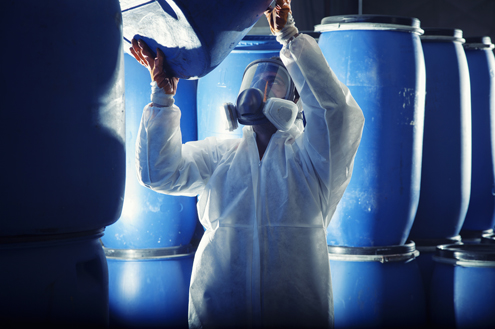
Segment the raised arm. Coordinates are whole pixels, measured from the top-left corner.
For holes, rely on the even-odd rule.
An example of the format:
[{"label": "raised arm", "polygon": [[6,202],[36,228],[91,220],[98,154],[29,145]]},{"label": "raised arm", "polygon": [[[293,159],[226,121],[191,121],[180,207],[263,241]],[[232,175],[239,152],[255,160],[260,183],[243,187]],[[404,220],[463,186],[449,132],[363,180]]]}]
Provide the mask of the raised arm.
[{"label": "raised arm", "polygon": [[323,182],[334,186],[341,185],[348,181],[352,172],[353,161],[361,138],[364,121],[364,117],[360,108],[350,93],[349,89],[339,81],[328,65],[319,47],[311,36],[301,34],[281,50],[281,57],[289,71],[301,96],[307,124],[303,138],[315,168]]},{"label": "raised arm", "polygon": [[350,181],[353,169],[354,159],[361,139],[364,122],[364,117],[360,108],[352,96],[348,88],[339,81],[328,65],[320,49],[312,37],[301,34],[288,44],[282,51],[281,57],[288,69],[300,93],[307,124],[303,136],[303,142],[310,158],[313,166],[319,177],[324,191],[328,198],[325,202],[328,207],[330,215],[327,219],[327,225],[341,198]]},{"label": "raised arm", "polygon": [[364,124],[364,117],[360,108],[345,85],[340,82],[328,64],[315,40],[307,35],[299,34],[291,15],[290,0],[277,0],[277,6],[273,12],[266,12],[273,33],[283,46],[280,57],[286,66],[299,92],[303,105],[306,121],[306,126],[302,139],[312,165],[320,179],[322,188],[328,197],[325,201],[332,213],[340,200],[351,178],[354,160],[360,141]]},{"label": "raised arm", "polygon": [[181,113],[179,109],[174,103],[174,96],[177,89],[178,79],[167,75],[164,69],[165,56],[158,48],[156,58],[144,42],[133,41],[131,51],[135,58],[142,64],[147,67],[150,72],[152,83],[151,103],[144,108],[136,143],[136,166],[138,179],[142,185],[158,192],[175,195],[195,196],[201,192],[213,170],[216,160],[208,154],[219,154],[211,152],[211,148],[217,147],[215,143],[210,141],[192,142],[182,145],[182,138],[180,128],[180,121]]}]

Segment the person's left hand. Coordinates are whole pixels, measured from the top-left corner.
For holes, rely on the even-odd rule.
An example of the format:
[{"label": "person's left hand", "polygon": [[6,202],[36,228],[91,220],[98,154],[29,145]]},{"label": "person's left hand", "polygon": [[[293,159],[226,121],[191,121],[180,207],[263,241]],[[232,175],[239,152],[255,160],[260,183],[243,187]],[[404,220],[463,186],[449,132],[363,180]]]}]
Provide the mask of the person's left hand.
[{"label": "person's left hand", "polygon": [[176,95],[177,86],[179,79],[168,75],[164,68],[165,56],[163,52],[158,48],[156,58],[154,54],[145,42],[141,40],[132,39],[132,46],[130,50],[135,59],[149,70],[151,77],[151,79],[157,83],[158,87],[164,89],[165,93],[167,94]]}]

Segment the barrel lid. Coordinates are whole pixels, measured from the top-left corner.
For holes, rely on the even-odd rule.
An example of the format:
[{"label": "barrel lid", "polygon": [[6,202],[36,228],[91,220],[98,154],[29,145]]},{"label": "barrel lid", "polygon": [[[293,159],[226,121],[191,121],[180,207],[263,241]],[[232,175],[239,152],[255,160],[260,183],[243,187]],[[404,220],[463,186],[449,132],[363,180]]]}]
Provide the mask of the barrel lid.
[{"label": "barrel lid", "polygon": [[491,38],[488,36],[474,36],[476,37],[471,37],[465,38],[466,42],[463,46],[467,49],[492,49],[494,48],[494,44],[492,44]]},{"label": "barrel lid", "polygon": [[486,244],[449,244],[437,246],[437,250],[435,251],[435,255],[437,258],[441,258],[449,260],[469,262],[473,261],[478,262],[492,262],[495,267],[495,246],[490,245]]},{"label": "barrel lid", "polygon": [[323,18],[320,25],[315,25],[315,31],[319,32],[323,32],[339,30],[391,30],[417,33],[422,34],[423,32],[421,28],[419,19],[411,17],[394,16],[386,15],[340,15],[336,16],[331,16]]},{"label": "barrel lid", "polygon": [[463,31],[459,29],[451,28],[441,28],[433,27],[429,28],[427,27],[423,27],[424,33],[421,37],[421,41],[436,41],[453,42],[451,41],[464,43],[466,39],[463,39]]}]

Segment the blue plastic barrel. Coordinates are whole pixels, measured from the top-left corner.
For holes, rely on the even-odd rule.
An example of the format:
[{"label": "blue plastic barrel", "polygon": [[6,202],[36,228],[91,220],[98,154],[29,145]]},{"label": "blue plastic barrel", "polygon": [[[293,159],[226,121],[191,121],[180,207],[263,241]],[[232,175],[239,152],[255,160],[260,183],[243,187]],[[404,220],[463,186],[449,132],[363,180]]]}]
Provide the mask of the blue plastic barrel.
[{"label": "blue plastic barrel", "polygon": [[108,263],[109,279],[109,303],[110,327],[124,328],[129,327],[149,328],[153,327],[174,328],[188,328],[188,294],[194,254],[189,246],[165,248],[132,250],[128,249],[121,250],[104,248]]},{"label": "blue plastic barrel", "polygon": [[17,49],[14,62],[11,54],[3,53],[1,71],[6,80],[2,88],[2,105],[3,113],[0,128],[0,139],[2,143],[2,186],[0,236],[10,236],[32,234],[56,234],[97,229],[115,222],[120,216],[124,192],[125,174],[124,93],[121,14],[118,0],[62,1],[3,1],[0,17],[3,26],[7,27],[3,40],[10,49]]},{"label": "blue plastic barrel", "polygon": [[420,272],[415,259],[418,255],[413,242],[409,242],[401,246],[365,247],[350,247],[328,246],[333,294],[334,310],[334,321],[335,329],[346,328],[421,328],[426,322],[426,314],[425,299]]},{"label": "blue plastic barrel", "polygon": [[490,37],[472,37],[465,40],[464,48],[468,62],[471,88],[472,132],[472,161],[471,194],[470,202],[463,226],[461,231],[480,231],[495,228],[495,222],[495,105],[495,57],[493,53],[494,46],[491,41]]},{"label": "blue plastic barrel", "polygon": [[366,120],[362,138],[355,160],[352,178],[339,204],[327,230],[327,241],[328,245],[363,246],[398,245],[405,243],[414,219],[419,197],[425,90],[425,71],[422,48],[419,36],[422,32],[419,20],[405,17],[366,15],[324,17],[321,25],[316,26],[316,30],[322,32],[318,42],[325,57],[340,81],[346,85],[363,111]]},{"label": "blue plastic barrel", "polygon": [[226,131],[226,122],[223,104],[227,102],[235,103],[237,98],[246,66],[254,60],[279,56],[281,45],[276,40],[274,36],[249,35],[244,37],[230,54],[216,69],[212,71],[206,76],[200,79],[198,83],[198,139],[201,140],[207,137],[212,136],[228,138],[242,137],[242,124],[233,132]]},{"label": "blue plastic barrel", "polygon": [[129,43],[132,38],[144,39],[154,50],[158,45],[164,52],[173,75],[185,79],[202,77],[207,74],[221,63],[263,14],[273,0],[232,1],[228,0],[135,0],[133,1],[121,1],[124,30],[124,37]]},{"label": "blue plastic barrel", "polygon": [[108,308],[108,273],[106,259],[99,240],[103,229],[94,231],[68,234],[63,236],[40,236],[27,242],[20,238],[13,238],[7,243],[0,244],[0,323],[4,328],[45,327],[50,328],[105,327],[109,325]]},{"label": "blue plastic barrel", "polygon": [[448,245],[438,246],[434,258],[435,266],[431,284],[431,297],[430,308],[433,326],[445,328],[493,328],[494,322],[493,312],[495,308],[495,245]]},{"label": "blue plastic barrel", "polygon": [[471,126],[470,85],[468,65],[463,47],[462,30],[450,29],[425,28],[425,33],[422,37],[422,41],[426,67],[426,87],[425,124],[420,200],[414,224],[411,230],[410,239],[414,240],[419,239],[449,238],[458,235],[464,221],[470,197],[471,171]]},{"label": "blue plastic barrel", "polygon": [[439,239],[419,239],[415,240],[416,248],[420,254],[416,259],[421,274],[425,296],[426,303],[427,307],[427,315],[428,319],[431,317],[429,313],[429,302],[430,298],[431,282],[433,274],[435,263],[433,259],[436,249],[437,245],[452,244],[462,244],[460,235],[451,238]]},{"label": "blue plastic barrel", "polygon": [[[148,70],[136,61],[134,57],[125,54],[125,82],[126,90],[125,94],[126,114],[126,183],[123,209],[121,216],[117,222],[106,228],[105,236],[101,239],[106,247],[119,249],[126,248],[132,249],[169,247],[189,244],[195,229],[197,219],[196,202],[196,197],[171,196],[155,192],[140,185],[137,179],[135,160],[135,145],[143,109],[150,101],[151,88],[150,84],[151,80]],[[196,111],[196,80],[179,80],[175,103],[181,110],[181,129],[183,142],[193,141],[197,139]]]}]

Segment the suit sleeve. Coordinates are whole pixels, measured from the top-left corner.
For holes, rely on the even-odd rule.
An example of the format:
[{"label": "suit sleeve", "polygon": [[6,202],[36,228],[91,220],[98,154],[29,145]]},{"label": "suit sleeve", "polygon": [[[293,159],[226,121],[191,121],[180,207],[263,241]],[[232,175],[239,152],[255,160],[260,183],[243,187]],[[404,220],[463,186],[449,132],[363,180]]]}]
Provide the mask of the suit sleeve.
[{"label": "suit sleeve", "polygon": [[136,142],[136,166],[138,181],[144,186],[158,192],[173,195],[195,196],[201,193],[213,172],[217,163],[225,149],[225,145],[219,144],[215,138],[211,138],[201,141],[188,142],[182,145],[182,137],[180,129],[180,121],[181,113],[179,108],[174,103],[173,96],[163,93],[156,98],[156,94],[161,92],[152,83],[153,88],[152,98],[159,99],[161,104],[151,103],[144,108]]},{"label": "suit sleeve", "polygon": [[339,81],[325,59],[319,47],[312,37],[300,34],[281,50],[281,57],[296,85],[303,103],[306,120],[306,125],[302,139],[304,147],[319,178],[325,198],[324,203],[330,207],[330,219],[351,178],[355,156],[361,139],[364,123],[363,113],[346,86]]}]

